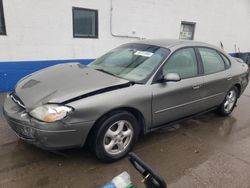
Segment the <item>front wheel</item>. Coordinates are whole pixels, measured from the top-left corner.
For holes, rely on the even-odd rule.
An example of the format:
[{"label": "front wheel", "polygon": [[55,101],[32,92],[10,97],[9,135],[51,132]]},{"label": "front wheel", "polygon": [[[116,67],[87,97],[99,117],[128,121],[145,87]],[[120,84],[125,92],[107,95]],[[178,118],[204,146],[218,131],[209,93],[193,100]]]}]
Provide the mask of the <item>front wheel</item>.
[{"label": "front wheel", "polygon": [[224,116],[228,116],[233,110],[237,102],[238,96],[238,90],[235,86],[229,90],[223,102],[219,108],[218,110],[220,115]]},{"label": "front wheel", "polygon": [[139,130],[137,119],[129,112],[121,111],[109,116],[99,123],[98,129],[96,130],[94,136],[93,134],[92,140],[94,140],[93,148],[98,159],[99,159],[105,162],[112,162],[120,159],[124,157],[132,148],[137,138]]}]

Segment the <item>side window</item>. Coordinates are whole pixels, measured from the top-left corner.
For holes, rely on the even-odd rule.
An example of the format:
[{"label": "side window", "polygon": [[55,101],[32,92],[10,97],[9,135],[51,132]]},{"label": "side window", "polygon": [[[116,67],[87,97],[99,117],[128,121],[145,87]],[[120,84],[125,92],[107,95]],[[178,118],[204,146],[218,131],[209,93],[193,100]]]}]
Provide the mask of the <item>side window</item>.
[{"label": "side window", "polygon": [[178,73],[182,79],[193,77],[198,75],[198,70],[195,52],[193,48],[186,48],[177,51],[173,54],[163,67],[163,75],[165,75],[168,73]]},{"label": "side window", "polygon": [[226,68],[229,68],[231,65],[230,61],[225,55],[221,53],[221,55],[225,63]]},{"label": "side window", "polygon": [[0,0],[0,35],[6,35],[5,20],[4,19],[3,4],[2,0]]},{"label": "side window", "polygon": [[225,65],[223,60],[221,56],[214,50],[207,48],[199,48],[199,50],[203,64],[204,69],[204,73],[207,74],[215,73],[221,71],[223,71],[225,69]]}]

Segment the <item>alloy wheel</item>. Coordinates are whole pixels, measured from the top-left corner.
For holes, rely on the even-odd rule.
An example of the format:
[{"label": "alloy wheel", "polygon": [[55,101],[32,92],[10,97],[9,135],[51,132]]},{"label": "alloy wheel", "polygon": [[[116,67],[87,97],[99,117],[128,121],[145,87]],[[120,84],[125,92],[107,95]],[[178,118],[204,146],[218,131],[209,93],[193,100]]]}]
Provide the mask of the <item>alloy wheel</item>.
[{"label": "alloy wheel", "polygon": [[133,137],[134,133],[133,127],[129,121],[125,120],[119,120],[111,125],[107,131],[106,131],[103,142],[105,151],[109,154],[112,155],[116,155],[121,153],[125,151],[131,142]]},{"label": "alloy wheel", "polygon": [[236,91],[234,90],[230,90],[226,97],[226,100],[224,104],[224,109],[227,113],[231,111],[233,108],[235,104],[237,98],[236,93]]}]

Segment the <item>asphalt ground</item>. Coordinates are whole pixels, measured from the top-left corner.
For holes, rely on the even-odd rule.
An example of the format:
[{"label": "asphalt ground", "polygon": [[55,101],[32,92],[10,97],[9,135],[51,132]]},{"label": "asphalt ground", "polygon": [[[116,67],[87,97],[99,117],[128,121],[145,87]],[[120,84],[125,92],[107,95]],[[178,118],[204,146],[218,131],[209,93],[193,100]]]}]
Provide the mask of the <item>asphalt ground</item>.
[{"label": "asphalt ground", "polygon": [[[225,187],[229,188],[242,187],[250,187],[250,88],[249,86],[239,100],[237,106],[231,116],[227,117],[220,117],[212,112],[186,121],[168,128],[157,131],[141,138],[136,145],[133,151],[142,158],[164,178],[170,187],[182,188],[205,187]],[[81,148],[62,151],[58,153],[49,152],[39,149],[20,140],[17,137],[9,127],[4,119],[0,109],[0,188],[45,187],[68,187],[85,188],[100,187],[117,175],[126,170],[131,176],[134,183],[139,187],[143,187],[141,181],[141,177],[128,161],[124,159],[111,164],[105,164],[100,162],[85,148]],[[4,94],[0,94],[0,102],[1,108],[4,98]]]}]

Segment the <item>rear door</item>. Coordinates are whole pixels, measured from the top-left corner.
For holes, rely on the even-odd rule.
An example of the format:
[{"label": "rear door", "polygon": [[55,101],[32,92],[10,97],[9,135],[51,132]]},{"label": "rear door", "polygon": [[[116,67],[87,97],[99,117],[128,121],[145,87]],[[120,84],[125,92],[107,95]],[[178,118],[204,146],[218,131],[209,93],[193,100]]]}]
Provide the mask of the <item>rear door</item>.
[{"label": "rear door", "polygon": [[222,56],[219,52],[213,49],[203,47],[205,48],[198,48],[198,50],[202,63],[204,72],[203,81],[204,79],[204,84],[200,91],[203,99],[203,105],[202,105],[204,109],[212,108],[213,107],[221,104],[231,84],[232,75],[231,77],[228,67],[231,65],[225,62],[226,59],[223,59],[227,57]]},{"label": "rear door", "polygon": [[199,74],[199,70],[197,61],[194,49],[190,47],[178,50],[172,54],[168,61],[165,63],[160,71],[161,76],[165,75],[168,73],[177,73],[181,76],[181,80],[177,82],[165,82],[161,83],[157,82],[151,85],[153,94],[152,106],[153,120],[153,126],[159,126],[177,119],[199,112],[201,108],[201,104],[200,99],[201,99],[200,88],[203,83],[203,78]]}]

